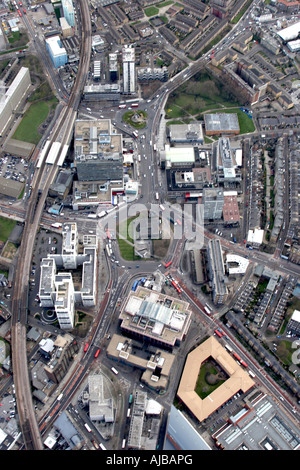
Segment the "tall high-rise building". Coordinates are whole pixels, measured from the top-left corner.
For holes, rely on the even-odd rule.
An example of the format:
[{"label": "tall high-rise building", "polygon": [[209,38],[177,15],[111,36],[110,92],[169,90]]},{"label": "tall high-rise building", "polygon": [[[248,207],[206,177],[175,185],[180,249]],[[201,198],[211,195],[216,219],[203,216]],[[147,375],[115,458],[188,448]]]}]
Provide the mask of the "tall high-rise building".
[{"label": "tall high-rise building", "polygon": [[29,69],[25,67],[22,67],[7,90],[5,89],[4,84],[0,83],[0,134],[3,134],[8,125],[13,114],[21,103],[27,91],[31,84],[31,79]]},{"label": "tall high-rise building", "polygon": [[212,289],[212,295],[214,304],[224,304],[227,299],[228,295],[228,288],[227,290],[225,271],[223,258],[222,249],[219,239],[209,240],[207,250],[208,268],[210,281]]},{"label": "tall high-rise building", "polygon": [[59,36],[53,36],[51,37],[46,39],[46,48],[50,56],[54,66],[57,68],[66,64],[68,60],[66,49],[63,47],[60,39]]},{"label": "tall high-rise building", "polygon": [[61,329],[71,329],[74,327],[75,305],[75,297],[74,286],[72,277],[72,273],[58,273],[55,277],[55,295],[54,306],[58,321]]},{"label": "tall high-rise building", "polygon": [[[96,285],[97,247],[96,245],[97,239],[88,235],[84,236],[83,241],[83,252],[78,253],[78,235],[76,223],[64,223],[62,231],[63,238],[61,254],[48,254],[48,258],[43,258],[41,264],[41,271],[39,293],[40,301],[42,307],[50,307],[54,308],[59,322],[60,328],[68,330],[74,328],[75,304],[79,303],[86,307],[90,307],[95,306],[97,289]],[[64,271],[78,269],[82,265],[82,284],[80,289],[78,289],[78,276],[76,282],[77,289],[75,289],[72,273]]]},{"label": "tall high-rise building", "polygon": [[135,50],[133,46],[127,46],[127,45],[123,47],[122,52],[123,74],[123,91],[128,94],[135,93],[136,89],[136,81],[135,58]]},{"label": "tall high-rise building", "polygon": [[78,239],[78,234],[77,227],[76,223],[70,223],[72,224],[65,223],[62,234],[63,238],[62,245],[62,255],[63,265],[65,269],[77,269]]},{"label": "tall high-rise building", "polygon": [[72,0],[61,0],[62,4],[63,12],[63,14],[67,21],[70,26],[74,27],[75,25],[75,17],[74,8]]},{"label": "tall high-rise building", "polygon": [[112,82],[116,82],[118,79],[118,67],[117,54],[115,53],[110,53],[109,56],[109,67],[110,79]]}]

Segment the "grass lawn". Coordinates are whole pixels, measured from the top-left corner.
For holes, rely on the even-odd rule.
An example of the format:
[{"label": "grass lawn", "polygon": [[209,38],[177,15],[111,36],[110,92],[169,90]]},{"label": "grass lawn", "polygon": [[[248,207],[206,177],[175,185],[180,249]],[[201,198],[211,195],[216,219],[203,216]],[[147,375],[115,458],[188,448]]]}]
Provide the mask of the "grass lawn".
[{"label": "grass lawn", "polygon": [[227,108],[240,106],[238,102],[223,91],[221,87],[206,74],[202,76],[197,76],[196,79],[192,79],[178,88],[175,92],[171,93],[166,105],[165,110],[167,118],[171,119],[183,117],[187,115],[187,113],[193,116],[196,116],[206,111],[210,110]]},{"label": "grass lawn", "polygon": [[42,102],[33,103],[25,114],[21,122],[13,136],[13,138],[19,140],[31,143],[36,144],[40,141],[41,135],[38,131],[38,127],[47,119],[50,109],[50,103],[52,106],[52,102]]},{"label": "grass lawn", "polygon": [[173,4],[173,0],[167,0],[163,2],[158,4],[159,9],[160,8]]},{"label": "grass lawn", "polygon": [[20,32],[18,31],[14,32],[12,32],[12,33],[8,38],[9,43],[13,43],[19,41],[20,39]]},{"label": "grass lawn", "polygon": [[281,340],[277,348],[277,354],[283,364],[289,366],[293,364],[292,357],[293,353],[297,350],[292,348],[292,342],[285,340]]},{"label": "grass lawn", "polygon": [[4,242],[6,242],[12,230],[16,224],[16,220],[15,222],[14,220],[2,217],[0,217],[0,240]]},{"label": "grass lawn", "polygon": [[153,6],[148,8],[147,8],[144,10],[145,14],[147,17],[151,17],[159,14],[159,9]]},{"label": "grass lawn", "polygon": [[253,120],[246,115],[243,111],[238,108],[229,108],[231,109],[226,109],[221,112],[228,113],[235,113],[237,114],[240,128],[240,134],[250,133],[255,131],[255,127],[253,123]]},{"label": "grass lawn", "polygon": [[186,111],[181,107],[177,104],[173,103],[165,108],[166,114],[168,119],[172,119],[181,118],[188,115]]},{"label": "grass lawn", "polygon": [[217,379],[215,384],[209,384],[206,379],[207,374],[218,377],[217,376],[218,373],[213,363],[209,361],[202,364],[198,378],[195,390],[198,395],[202,399],[206,398],[208,395],[222,384],[223,384],[226,379],[222,380],[223,379]]},{"label": "grass lawn", "polygon": [[123,259],[128,261],[137,260],[141,258],[137,256],[134,253],[134,246],[131,244],[135,241],[133,239],[129,234],[129,230],[128,230],[131,223],[136,217],[131,217],[133,218],[128,218],[123,224],[127,223],[127,231],[126,229],[127,240],[120,238],[119,233],[121,229],[123,233],[123,226],[119,227],[118,226],[117,234],[117,238],[121,255]]},{"label": "grass lawn", "polygon": [[[123,114],[122,119],[125,122],[133,127],[137,129],[142,129],[146,127],[147,118],[148,116],[146,112],[141,110],[137,111],[128,111]],[[138,115],[142,118],[139,120],[134,120],[134,116],[137,116]]]}]

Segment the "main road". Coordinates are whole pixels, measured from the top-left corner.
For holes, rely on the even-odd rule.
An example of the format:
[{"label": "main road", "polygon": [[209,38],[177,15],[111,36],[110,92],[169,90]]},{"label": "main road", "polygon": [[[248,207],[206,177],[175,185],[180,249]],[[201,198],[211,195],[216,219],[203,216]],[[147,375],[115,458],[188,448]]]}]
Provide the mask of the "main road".
[{"label": "main road", "polygon": [[[33,406],[27,360],[26,341],[27,308],[28,296],[28,283],[34,243],[43,210],[49,187],[57,171],[58,155],[51,168],[46,162],[35,172],[33,189],[28,204],[23,234],[18,256],[12,301],[12,318],[11,337],[13,370],[17,404],[21,430],[25,447],[29,450],[43,450],[43,445]],[[91,52],[91,33],[90,14],[88,4],[85,0],[79,0],[82,19],[82,29],[81,56],[76,79],[68,104],[63,107],[57,119],[55,127],[52,133],[51,144],[58,140],[64,145],[69,143],[77,110],[88,72]]]}]

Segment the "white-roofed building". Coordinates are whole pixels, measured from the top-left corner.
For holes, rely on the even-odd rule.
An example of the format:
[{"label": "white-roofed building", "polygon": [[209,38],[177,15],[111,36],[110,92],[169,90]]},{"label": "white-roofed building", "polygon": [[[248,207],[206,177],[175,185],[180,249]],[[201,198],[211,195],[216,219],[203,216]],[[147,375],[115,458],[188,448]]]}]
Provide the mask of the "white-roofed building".
[{"label": "white-roofed building", "polygon": [[[75,309],[75,303],[78,302],[87,307],[94,306],[96,301],[96,294],[97,290],[96,283],[96,262],[97,256],[96,237],[86,236],[83,237],[83,253],[78,253],[78,240],[77,225],[74,223],[65,223],[62,231],[63,237],[61,254],[48,254],[48,258],[43,258],[41,264],[41,271],[39,291],[41,306],[46,307],[54,307],[60,324],[61,328],[68,329],[73,328]],[[72,273],[62,271],[67,269],[71,270],[80,268],[78,267],[82,265],[82,284],[80,290],[74,288]]]},{"label": "white-roofed building", "polygon": [[71,329],[74,327],[75,305],[75,297],[74,286],[72,277],[71,273],[58,273],[55,277],[55,298],[54,305],[57,316],[59,322],[60,328],[65,329]]},{"label": "white-roofed building", "polygon": [[217,165],[218,171],[217,176],[218,182],[226,184],[226,183],[241,182],[241,174],[238,168],[237,163],[235,159],[235,153],[231,145],[229,138],[223,137],[219,139],[216,150]]},{"label": "white-roofed building", "polygon": [[253,230],[251,229],[248,231],[247,242],[250,245],[254,248],[258,248],[263,242],[264,230],[256,228]]},{"label": "white-roofed building", "polygon": [[169,126],[169,134],[170,142],[175,143],[189,143],[193,142],[193,143],[197,142],[198,143],[203,144],[204,140],[203,135],[202,122],[192,122],[188,124],[175,124]]},{"label": "white-roofed building", "polygon": [[7,437],[7,435],[0,427],[0,444],[2,444]]},{"label": "white-roofed building", "polygon": [[195,161],[195,155],[193,147],[172,147],[169,145],[165,145],[164,151],[160,152],[160,156],[161,160],[165,162],[165,167],[167,168],[185,166],[193,166]]},{"label": "white-roofed building", "polygon": [[139,286],[135,292],[131,291],[124,305],[120,315],[122,330],[136,337],[146,339],[154,344],[164,345],[166,347],[172,347],[180,343],[184,338],[188,330],[191,320],[191,313],[188,303],[176,298],[171,297]]},{"label": "white-roofed building", "polygon": [[300,39],[295,39],[297,40],[289,41],[287,44],[287,46],[291,52],[298,52],[300,49]]},{"label": "white-roofed building", "polygon": [[1,98],[0,103],[0,134],[3,134],[13,114],[17,109],[31,84],[31,80],[30,76],[29,69],[22,66],[20,70],[13,81],[5,93]]},{"label": "white-roofed building", "polygon": [[295,309],[290,320],[287,327],[287,331],[291,332],[289,333],[291,334],[295,334],[296,336],[300,336],[300,311]]},{"label": "white-roofed building", "polygon": [[228,269],[229,274],[245,274],[249,264],[249,260],[241,256],[233,254],[227,254],[226,257],[227,271]]},{"label": "white-roofed building", "polygon": [[66,49],[63,47],[60,39],[59,36],[53,36],[51,37],[46,39],[46,48],[50,56],[55,68],[57,68],[66,64],[68,60]]},{"label": "white-roofed building", "polygon": [[300,31],[300,21],[299,21],[277,32],[277,33],[282,40],[285,41],[290,41],[297,38]]},{"label": "white-roofed building", "polygon": [[113,400],[111,396],[107,397],[107,393],[105,393],[105,379],[103,375],[99,374],[95,375],[89,375],[88,381],[89,389],[89,416],[92,421],[103,421],[106,423],[114,423],[114,407]]},{"label": "white-roofed building", "polygon": [[124,46],[122,50],[123,74],[123,90],[125,94],[130,94],[136,92],[136,80],[135,57],[135,48],[132,46]]},{"label": "white-roofed building", "polygon": [[39,342],[39,346],[42,352],[46,354],[50,354],[53,351],[54,347],[54,341],[49,338],[45,339],[44,338]]}]

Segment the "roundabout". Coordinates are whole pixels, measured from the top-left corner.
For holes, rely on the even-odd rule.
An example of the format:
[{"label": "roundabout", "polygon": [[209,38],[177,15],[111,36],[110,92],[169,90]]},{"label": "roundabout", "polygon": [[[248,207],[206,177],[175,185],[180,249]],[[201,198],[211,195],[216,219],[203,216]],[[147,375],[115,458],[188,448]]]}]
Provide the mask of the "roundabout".
[{"label": "roundabout", "polygon": [[147,123],[148,116],[146,112],[142,110],[137,110],[133,111],[128,111],[123,114],[122,119],[123,121],[136,129],[142,129],[146,127]]}]

